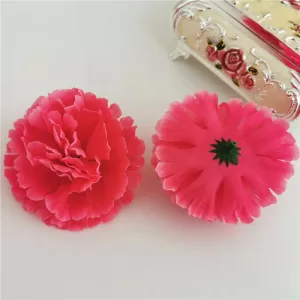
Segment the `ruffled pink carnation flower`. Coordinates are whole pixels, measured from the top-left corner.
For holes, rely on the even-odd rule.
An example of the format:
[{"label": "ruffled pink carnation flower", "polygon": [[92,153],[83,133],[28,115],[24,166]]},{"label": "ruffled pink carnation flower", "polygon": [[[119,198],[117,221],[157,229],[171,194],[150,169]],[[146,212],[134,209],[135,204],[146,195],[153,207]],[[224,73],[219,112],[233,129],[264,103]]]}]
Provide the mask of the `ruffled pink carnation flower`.
[{"label": "ruffled pink carnation flower", "polygon": [[275,194],[280,194],[284,192],[287,180],[292,176],[294,170],[291,161],[298,158],[299,150],[295,144],[295,140],[287,130],[289,126],[286,121],[272,118],[271,112],[265,108],[259,109],[257,105],[253,103],[243,104],[241,100],[235,99],[218,105],[218,96],[201,90],[193,96],[187,96],[182,103],[176,102],[171,105],[169,110],[158,123],[156,128],[157,132],[153,137],[154,145],[152,162],[165,190],[170,194],[173,201],[178,205],[187,210],[190,215],[208,221],[219,220],[228,223],[236,223],[240,221],[246,223],[251,223],[255,217],[260,217],[260,207],[265,207],[276,202]]},{"label": "ruffled pink carnation flower", "polygon": [[16,121],[13,129],[9,133],[10,140],[5,157],[5,174],[11,185],[14,196],[21,203],[25,210],[35,214],[47,224],[61,229],[76,230],[95,226],[100,223],[110,221],[118,212],[123,205],[131,202],[135,188],[140,180],[143,163],[144,142],[136,137],[133,121],[130,117],[121,118],[121,109],[115,104],[108,106],[108,101],[103,98],[97,98],[93,93],[85,93],[80,89],[56,90],[47,96],[38,98],[23,118]]}]

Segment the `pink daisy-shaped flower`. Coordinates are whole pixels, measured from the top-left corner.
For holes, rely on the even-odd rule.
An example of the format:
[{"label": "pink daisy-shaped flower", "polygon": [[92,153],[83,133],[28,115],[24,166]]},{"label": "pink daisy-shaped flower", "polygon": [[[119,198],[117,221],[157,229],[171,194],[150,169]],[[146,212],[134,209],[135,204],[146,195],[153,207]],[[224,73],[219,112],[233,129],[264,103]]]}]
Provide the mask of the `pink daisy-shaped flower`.
[{"label": "pink daisy-shaped flower", "polygon": [[253,103],[243,104],[241,100],[236,99],[218,105],[218,95],[201,91],[192,96],[187,96],[182,103],[178,102],[171,104],[170,109],[157,124],[156,133],[153,138],[154,145],[152,162],[165,190],[169,192],[173,201],[178,205],[187,210],[189,214],[207,221],[213,221],[218,220],[229,223],[245,222],[250,223],[260,215],[260,208],[276,202],[275,194],[281,194],[285,190],[286,182],[293,174],[293,166],[290,161],[298,158],[299,150],[295,144],[295,140],[287,130],[289,126],[285,120],[273,119],[270,110],[263,108],[259,109],[257,105]]},{"label": "pink daisy-shaped flower", "polygon": [[17,120],[14,125],[14,129],[9,132],[10,139],[5,157],[5,175],[11,184],[13,194],[26,210],[36,215],[47,224],[61,229],[74,230],[79,230],[112,220],[119,211],[122,206],[131,202],[134,191],[140,180],[143,163],[144,142],[136,137],[133,121],[130,117],[121,118],[121,110],[116,104],[108,105],[108,101],[103,98],[97,98],[93,93],[84,93],[81,89],[56,90],[47,96],[38,98],[22,119]]}]

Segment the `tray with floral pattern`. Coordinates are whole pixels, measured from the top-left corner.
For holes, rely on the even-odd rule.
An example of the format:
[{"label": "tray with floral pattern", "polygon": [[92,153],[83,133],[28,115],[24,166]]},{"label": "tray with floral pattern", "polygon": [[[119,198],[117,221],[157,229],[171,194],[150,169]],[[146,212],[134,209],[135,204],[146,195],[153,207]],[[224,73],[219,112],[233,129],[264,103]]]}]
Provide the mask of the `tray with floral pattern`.
[{"label": "tray with floral pattern", "polygon": [[300,112],[300,66],[266,42],[264,38],[259,36],[221,7],[224,4],[231,8],[231,4],[219,0],[217,4],[212,1],[189,0],[179,2],[174,9],[172,16],[172,25],[178,41],[176,49],[170,54],[170,58],[174,60],[180,57],[187,58],[192,56],[214,73],[247,100],[256,102],[260,105],[269,107],[273,110],[277,117],[292,120],[296,118]]}]

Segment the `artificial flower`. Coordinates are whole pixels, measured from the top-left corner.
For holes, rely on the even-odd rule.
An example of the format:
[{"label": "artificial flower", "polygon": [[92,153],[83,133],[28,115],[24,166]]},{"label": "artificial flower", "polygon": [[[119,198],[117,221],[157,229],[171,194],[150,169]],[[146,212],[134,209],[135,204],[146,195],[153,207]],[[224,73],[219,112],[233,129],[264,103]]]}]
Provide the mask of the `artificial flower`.
[{"label": "artificial flower", "polygon": [[129,117],[121,118],[121,111],[117,104],[108,105],[108,101],[103,98],[97,98],[93,93],[85,93],[79,89],[68,89],[66,90],[57,90],[44,97],[39,97],[28,110],[23,118],[16,121],[13,129],[9,133],[10,140],[7,146],[7,152],[5,156],[5,175],[10,182],[13,194],[26,210],[36,215],[47,224],[61,229],[78,230],[112,220],[123,205],[131,202],[134,191],[140,180],[140,172],[143,164],[144,142],[136,137],[133,119]]},{"label": "artificial flower", "polygon": [[219,104],[217,94],[201,91],[193,95],[189,95],[181,102],[172,103],[169,110],[157,124],[156,133],[153,137],[154,145],[152,162],[165,190],[169,193],[173,202],[186,210],[189,215],[208,221],[219,220],[228,223],[235,223],[239,221],[250,224],[255,218],[259,217],[261,208],[276,202],[276,195],[285,192],[287,180],[293,175],[294,169],[291,162],[299,157],[299,150],[292,135],[288,131],[289,125],[285,120],[275,119],[268,108],[260,108],[254,103],[243,104],[241,100],[235,99]]}]

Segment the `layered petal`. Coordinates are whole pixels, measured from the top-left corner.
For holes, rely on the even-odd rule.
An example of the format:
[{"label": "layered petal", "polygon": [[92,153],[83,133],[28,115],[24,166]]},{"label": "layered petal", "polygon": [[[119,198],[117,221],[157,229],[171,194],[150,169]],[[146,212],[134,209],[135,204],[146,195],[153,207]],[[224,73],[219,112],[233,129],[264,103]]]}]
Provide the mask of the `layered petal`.
[{"label": "layered petal", "polygon": [[4,161],[5,167],[5,175],[11,185],[13,195],[23,206],[25,210],[36,215],[45,223],[60,229],[73,230],[80,230],[98,225],[112,220],[120,210],[122,206],[131,202],[136,188],[141,178],[141,169],[144,163],[143,154],[145,149],[143,141],[136,137],[136,127],[130,117],[121,118],[121,111],[118,105],[114,104],[109,106],[107,100],[103,98],[97,98],[93,93],[85,93],[78,88],[68,90],[57,90],[51,93],[46,97],[39,97],[27,111],[23,119],[18,120],[9,134],[10,139]]}]

